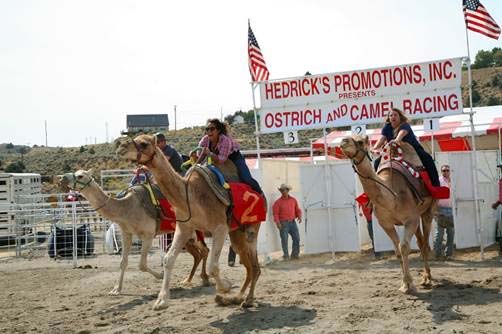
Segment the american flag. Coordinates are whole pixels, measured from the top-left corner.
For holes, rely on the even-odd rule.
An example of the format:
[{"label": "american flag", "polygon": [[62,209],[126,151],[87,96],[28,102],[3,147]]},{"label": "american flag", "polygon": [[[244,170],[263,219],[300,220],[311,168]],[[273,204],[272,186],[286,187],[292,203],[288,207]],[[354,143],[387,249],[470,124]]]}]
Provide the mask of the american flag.
[{"label": "american flag", "polygon": [[482,4],[477,0],[463,0],[463,9],[467,28],[471,30],[479,33],[491,38],[498,39],[500,35],[501,31],[500,27],[498,25],[490,15]]},{"label": "american flag", "polygon": [[254,35],[249,23],[248,24],[248,44],[249,68],[251,76],[253,82],[256,81],[264,81],[268,80],[269,76],[269,72],[257,41]]}]

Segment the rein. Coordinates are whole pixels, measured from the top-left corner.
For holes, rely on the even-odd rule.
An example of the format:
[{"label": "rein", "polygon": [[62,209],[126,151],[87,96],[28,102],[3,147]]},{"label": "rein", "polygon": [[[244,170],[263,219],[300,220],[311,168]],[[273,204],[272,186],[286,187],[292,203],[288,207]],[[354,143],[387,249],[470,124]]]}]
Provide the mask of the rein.
[{"label": "rein", "polygon": [[[176,219],[176,222],[185,223],[183,222],[188,222],[192,217],[191,207],[189,199],[189,181],[192,174],[191,172],[185,184],[185,191],[186,201],[188,209],[189,214],[187,219],[182,220]],[[140,145],[133,139],[131,139],[137,151],[137,159],[136,159],[138,166],[140,165],[144,165],[152,161],[155,155],[155,150],[149,160],[142,162],[140,160],[142,154],[144,154],[141,149]],[[151,187],[150,179],[147,175],[146,172],[145,174],[147,181],[150,185]]]},{"label": "rein", "polygon": [[[74,189],[80,192],[91,184],[94,180],[91,176],[90,180],[87,182],[82,182],[78,180],[75,174],[76,173],[72,173],[73,181],[73,189]],[[108,203],[111,198],[112,197],[108,196],[104,203],[97,208],[93,210],[97,211],[105,207]],[[85,212],[88,212],[87,208],[86,210],[77,194],[77,198],[80,205],[81,205]],[[77,184],[82,185],[83,185],[83,187],[79,189],[77,188]]]},{"label": "rein", "polygon": [[[395,197],[397,197],[397,194],[391,189],[389,187],[379,180],[369,176],[365,176],[360,173],[357,169],[356,166],[360,165],[367,157],[371,163],[372,159],[369,155],[368,151],[358,148],[355,155],[351,157],[348,157],[351,159],[352,163],[352,167],[355,173],[361,178],[373,181],[382,186],[387,190]],[[360,151],[361,152],[363,153],[363,158],[357,162],[356,158]]]}]

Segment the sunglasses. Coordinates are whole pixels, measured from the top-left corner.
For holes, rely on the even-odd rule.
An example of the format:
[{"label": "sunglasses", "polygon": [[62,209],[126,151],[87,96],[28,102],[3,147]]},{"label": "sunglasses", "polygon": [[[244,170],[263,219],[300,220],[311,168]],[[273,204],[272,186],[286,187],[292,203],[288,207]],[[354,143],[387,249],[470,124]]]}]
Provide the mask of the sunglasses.
[{"label": "sunglasses", "polygon": [[211,127],[206,127],[205,130],[207,132],[213,131],[217,128],[213,126],[209,126]]},{"label": "sunglasses", "polygon": [[442,172],[448,172],[451,170],[447,169],[443,169]]}]

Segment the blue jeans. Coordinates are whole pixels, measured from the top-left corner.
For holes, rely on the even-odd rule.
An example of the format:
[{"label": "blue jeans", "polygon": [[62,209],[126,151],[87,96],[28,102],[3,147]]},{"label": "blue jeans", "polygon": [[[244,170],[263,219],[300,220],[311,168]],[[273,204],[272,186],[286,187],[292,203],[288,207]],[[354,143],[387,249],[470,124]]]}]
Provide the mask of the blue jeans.
[{"label": "blue jeans", "polygon": [[280,234],[281,242],[283,253],[283,258],[289,258],[288,243],[288,234],[291,235],[293,243],[292,246],[292,250],[291,257],[295,258],[299,256],[300,245],[299,244],[300,240],[299,231],[295,219],[290,221],[281,221]]},{"label": "blue jeans", "polygon": [[435,232],[434,243],[434,250],[436,257],[443,255],[443,241],[445,230],[447,235],[446,246],[446,253],[445,255],[449,257],[453,255],[454,233],[453,217],[452,213],[452,209],[450,208],[439,207],[437,212],[441,215],[447,216],[453,222],[447,227],[441,227],[438,222],[437,228]]},{"label": "blue jeans", "polygon": [[241,151],[236,151],[230,154],[228,158],[234,163],[237,169],[240,180],[244,183],[248,185],[254,190],[260,194],[264,193],[263,192],[260,186],[257,181],[253,178],[247,165],[244,158],[240,152]]}]

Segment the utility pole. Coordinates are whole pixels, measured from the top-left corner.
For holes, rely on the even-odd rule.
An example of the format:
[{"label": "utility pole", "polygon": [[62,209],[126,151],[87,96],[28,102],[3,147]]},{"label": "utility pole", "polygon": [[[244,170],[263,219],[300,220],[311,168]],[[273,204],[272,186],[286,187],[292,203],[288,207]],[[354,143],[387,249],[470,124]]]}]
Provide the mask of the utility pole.
[{"label": "utility pole", "polygon": [[45,119],[45,146],[48,147],[48,143],[47,136],[48,138],[47,133],[47,122]]},{"label": "utility pole", "polygon": [[175,129],[174,127],[175,133],[177,129],[177,117],[176,119],[177,114],[176,116],[177,107],[178,106],[174,105],[174,125]]},{"label": "utility pole", "polygon": [[106,136],[106,143],[110,142],[109,141],[108,126],[108,122],[105,122]]},{"label": "utility pole", "polygon": [[220,121],[224,122],[223,121],[223,109],[221,105],[220,110]]}]

